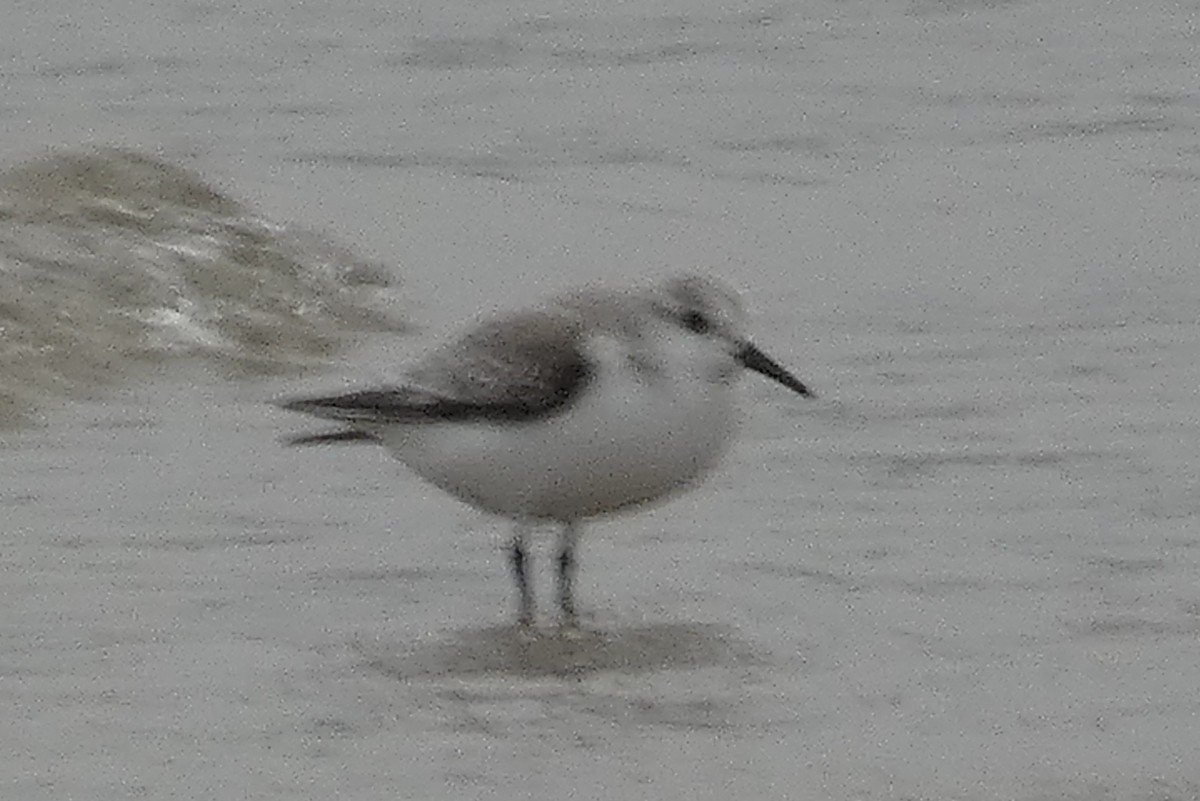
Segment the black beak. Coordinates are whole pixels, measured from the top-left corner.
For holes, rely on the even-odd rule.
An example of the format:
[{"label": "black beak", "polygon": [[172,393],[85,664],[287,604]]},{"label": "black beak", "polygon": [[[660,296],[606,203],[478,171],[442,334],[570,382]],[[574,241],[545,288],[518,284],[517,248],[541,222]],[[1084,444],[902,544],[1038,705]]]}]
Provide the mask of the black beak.
[{"label": "black beak", "polygon": [[814,393],[809,390],[804,384],[779,364],[753,344],[748,342],[742,345],[737,354],[738,361],[746,368],[757,372],[806,397],[814,397]]}]

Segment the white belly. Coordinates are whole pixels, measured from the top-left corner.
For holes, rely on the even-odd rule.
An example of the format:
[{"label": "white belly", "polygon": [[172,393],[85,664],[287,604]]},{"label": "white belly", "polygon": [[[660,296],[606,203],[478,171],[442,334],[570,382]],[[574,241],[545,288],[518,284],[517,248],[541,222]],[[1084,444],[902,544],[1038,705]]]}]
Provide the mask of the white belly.
[{"label": "white belly", "polygon": [[663,499],[692,485],[717,465],[737,430],[734,387],[697,380],[647,383],[609,374],[601,388],[589,388],[575,405],[546,420],[512,424],[480,423],[435,423],[399,427],[380,433],[385,445],[422,478],[485,511],[516,519],[573,520],[610,513],[628,507]]}]

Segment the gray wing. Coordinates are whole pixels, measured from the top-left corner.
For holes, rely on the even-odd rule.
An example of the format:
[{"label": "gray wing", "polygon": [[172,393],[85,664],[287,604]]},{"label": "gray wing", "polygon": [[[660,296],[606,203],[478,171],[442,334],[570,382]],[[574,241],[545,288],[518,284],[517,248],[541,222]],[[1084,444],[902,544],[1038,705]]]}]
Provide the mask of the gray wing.
[{"label": "gray wing", "polygon": [[410,372],[407,384],[329,396],[291,399],[280,404],[283,408],[349,424],[351,430],[320,435],[304,436],[291,440],[297,444],[368,439],[371,428],[394,423],[416,423],[440,421],[524,421],[545,417],[565,408],[585,387],[593,371],[582,349],[581,327],[576,316],[541,310],[497,320],[476,328],[458,340],[433,352]]}]

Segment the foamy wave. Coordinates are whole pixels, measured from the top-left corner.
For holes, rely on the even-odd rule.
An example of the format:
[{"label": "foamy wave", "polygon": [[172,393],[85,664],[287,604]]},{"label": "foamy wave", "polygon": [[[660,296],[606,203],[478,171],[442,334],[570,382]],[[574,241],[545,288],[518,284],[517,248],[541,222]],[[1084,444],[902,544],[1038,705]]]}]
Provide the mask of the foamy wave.
[{"label": "foamy wave", "polygon": [[128,151],[105,150],[85,153],[61,153],[13,168],[0,176],[0,419],[13,419],[49,396],[79,396],[127,375],[135,365],[182,356],[201,356],[247,372],[284,372],[330,354],[349,330],[396,330],[402,328],[395,282],[387,270],[307,233],[269,223],[213,189],[188,170]]}]

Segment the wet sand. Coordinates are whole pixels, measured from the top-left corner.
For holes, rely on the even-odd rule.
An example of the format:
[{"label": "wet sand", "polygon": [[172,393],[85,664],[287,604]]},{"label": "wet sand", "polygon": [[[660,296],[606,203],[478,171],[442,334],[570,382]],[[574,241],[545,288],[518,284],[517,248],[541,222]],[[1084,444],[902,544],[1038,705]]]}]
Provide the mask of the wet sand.
[{"label": "wet sand", "polygon": [[[1,118],[6,160],[69,137],[169,150],[276,218],[319,227],[401,274],[422,333],[373,338],[306,381],[236,383],[176,364],[100,402],[46,407],[48,425],[2,434],[0,673],[0,783],[7,798],[1193,799],[1200,797],[1200,539],[1197,535],[1200,348],[1194,75],[1185,9],[1059,3],[822,3],[809,7],[506,10],[490,7],[283,9],[288,25],[221,7],[180,14],[166,33],[113,0],[103,4],[123,26],[102,28],[79,53],[48,45],[52,21],[33,11],[12,102],[21,112]],[[813,404],[748,379],[744,438],[705,488],[662,508],[593,526],[581,548],[580,600],[591,634],[564,642],[551,629],[530,643],[515,639],[501,527],[419,483],[379,449],[286,450],[278,438],[306,425],[265,403],[280,391],[377,376],[474,311],[599,277],[619,280],[703,265],[749,289],[757,338],[821,393]],[[545,544],[537,560],[540,597],[550,598]]]}]

